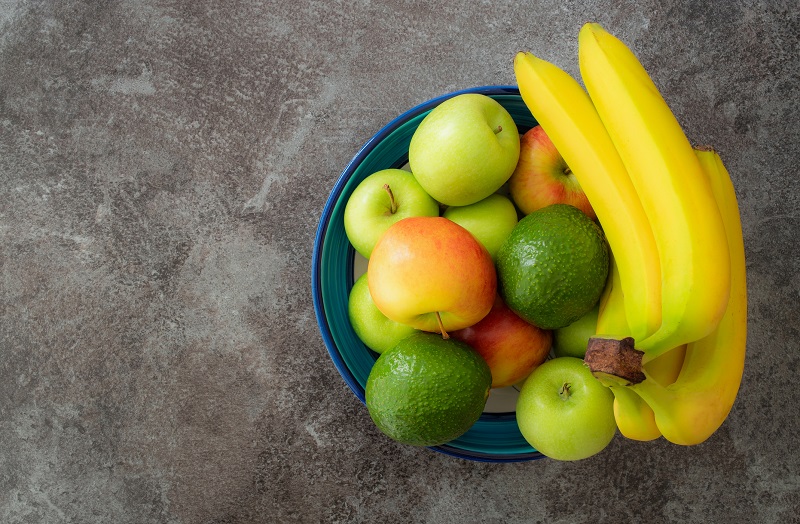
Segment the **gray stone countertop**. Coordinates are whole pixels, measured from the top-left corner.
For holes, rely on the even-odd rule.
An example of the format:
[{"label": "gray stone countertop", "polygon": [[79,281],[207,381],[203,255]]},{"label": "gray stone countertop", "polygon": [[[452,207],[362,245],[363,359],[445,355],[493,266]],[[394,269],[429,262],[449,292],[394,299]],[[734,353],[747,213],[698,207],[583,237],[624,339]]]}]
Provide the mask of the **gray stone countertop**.
[{"label": "gray stone countertop", "polygon": [[[438,4],[397,0],[306,2],[190,0],[68,1],[4,0],[0,4],[0,523],[123,523],[378,522],[473,523],[582,522],[795,522],[800,508],[799,260],[800,12],[793,1],[728,2],[457,1]],[[647,67],[692,141],[716,146],[728,166],[737,189],[745,236],[749,293],[749,338],[745,374],[736,404],[724,425],[704,444],[685,448],[660,440],[642,444],[617,436],[606,450],[584,462],[474,463],[391,442],[379,432],[329,360],[315,317],[309,285],[314,234],[326,199],[343,168],[363,143],[394,116],[436,95],[478,85],[515,84],[512,63],[515,52],[528,49],[577,76],[577,32],[585,21],[597,21],[629,44]]]}]

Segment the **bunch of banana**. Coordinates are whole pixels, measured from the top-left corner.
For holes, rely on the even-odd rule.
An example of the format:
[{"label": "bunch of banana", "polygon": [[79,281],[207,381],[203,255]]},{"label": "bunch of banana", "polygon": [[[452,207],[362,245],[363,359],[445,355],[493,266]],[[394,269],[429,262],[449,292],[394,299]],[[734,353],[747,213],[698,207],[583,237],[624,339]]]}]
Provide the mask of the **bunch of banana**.
[{"label": "bunch of banana", "polygon": [[[720,427],[729,413],[738,392],[743,372],[745,357],[747,318],[747,301],[745,256],[739,211],[733,184],[718,154],[712,150],[697,150],[696,154],[710,183],[722,216],[729,247],[731,275],[730,296],[725,313],[715,329],[709,335],[674,349],[643,366],[644,381],[632,384],[627,376],[619,377],[601,373],[601,378],[612,387],[612,391],[621,388],[639,397],[631,402],[634,406],[617,414],[618,425],[632,424],[641,432],[653,431],[648,409],[635,402],[643,401],[652,412],[657,430],[669,441],[677,444],[692,445],[703,442]],[[677,377],[673,379],[681,351],[683,357]],[[586,354],[588,363],[592,354]],[[675,358],[669,361],[677,350]]]},{"label": "bunch of banana", "polygon": [[661,325],[655,333],[643,339],[636,339],[636,347],[645,353],[644,360],[648,361],[677,346],[702,338],[714,329],[725,311],[730,291],[730,263],[725,232],[719,210],[709,183],[693,150],[678,122],[644,68],[627,46],[597,24],[585,24],[579,35],[579,62],[582,77],[591,98],[626,168],[653,232],[660,262],[661,300]]},{"label": "bunch of banana", "polygon": [[744,369],[747,328],[747,293],[745,256],[740,214],[733,184],[727,170],[718,154],[712,150],[698,150],[697,155],[709,178],[722,215],[728,241],[731,263],[731,291],[727,308],[717,328],[707,337],[687,344],[683,366],[677,380],[664,391],[650,391],[650,386],[644,386],[639,393],[651,406],[657,414],[656,419],[665,437],[674,443],[693,444],[704,441],[722,424],[732,408],[740,386]]},{"label": "bunch of banana", "polygon": [[579,65],[588,94],[567,73],[529,53],[518,53],[513,65],[523,100],[566,160],[588,197],[607,236],[614,257],[608,284],[601,300],[596,341],[615,341],[622,360],[634,363],[631,374],[592,368],[615,395],[615,416],[622,435],[637,440],[652,440],[662,435],[672,442],[689,445],[704,441],[726,419],[735,398],[743,370],[746,322],[746,295],[743,246],[738,207],[730,178],[715,151],[694,151],[655,85],[631,51],[597,24],[585,24],[579,35]]}]

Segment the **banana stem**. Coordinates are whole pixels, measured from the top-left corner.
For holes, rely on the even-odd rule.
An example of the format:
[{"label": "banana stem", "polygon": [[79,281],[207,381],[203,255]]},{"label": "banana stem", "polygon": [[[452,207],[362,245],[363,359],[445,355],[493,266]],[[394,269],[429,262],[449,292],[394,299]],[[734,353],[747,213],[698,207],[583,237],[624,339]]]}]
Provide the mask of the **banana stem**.
[{"label": "banana stem", "polygon": [[672,411],[672,405],[676,401],[677,396],[673,388],[663,386],[652,379],[650,379],[638,384],[632,385],[631,389],[637,393],[643,399],[657,412],[667,413]]},{"label": "banana stem", "polygon": [[606,385],[624,385],[637,384],[645,380],[645,375],[642,370],[642,359],[645,353],[634,348],[634,340],[631,336],[620,339],[598,336],[594,336],[589,339],[584,361],[594,375]]}]

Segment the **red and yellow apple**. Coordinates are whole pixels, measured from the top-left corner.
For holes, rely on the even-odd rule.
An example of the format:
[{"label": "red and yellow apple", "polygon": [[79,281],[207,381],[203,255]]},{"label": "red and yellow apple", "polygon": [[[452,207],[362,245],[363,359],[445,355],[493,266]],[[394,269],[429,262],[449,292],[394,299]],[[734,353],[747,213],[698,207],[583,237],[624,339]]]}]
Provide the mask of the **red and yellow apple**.
[{"label": "red and yellow apple", "polygon": [[520,156],[516,168],[509,181],[509,189],[512,199],[523,213],[527,214],[552,204],[569,204],[581,210],[592,219],[596,220],[596,215],[577,179],[570,170],[563,158],[541,126],[536,126],[522,135],[520,146]]},{"label": "red and yellow apple", "polygon": [[484,358],[489,366],[492,374],[492,388],[506,387],[517,383],[526,377],[538,366],[546,360],[552,346],[552,332],[530,324],[517,315],[497,296],[489,313],[477,323],[464,329],[452,332],[451,336],[468,344]]},{"label": "red and yellow apple", "polygon": [[490,312],[495,297],[497,283],[495,269],[488,251],[463,227],[443,217],[412,217],[400,220],[388,228],[372,251],[367,270],[369,291],[376,306],[389,319],[426,331],[445,333],[474,325]]}]

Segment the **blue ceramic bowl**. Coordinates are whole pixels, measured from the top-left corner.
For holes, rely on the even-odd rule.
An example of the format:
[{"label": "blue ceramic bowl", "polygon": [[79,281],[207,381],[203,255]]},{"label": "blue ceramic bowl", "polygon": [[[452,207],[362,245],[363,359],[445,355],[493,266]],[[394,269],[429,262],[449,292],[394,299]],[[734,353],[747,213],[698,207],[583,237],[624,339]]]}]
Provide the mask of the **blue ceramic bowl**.
[{"label": "blue ceramic bowl", "polygon": [[[349,163],[337,181],[324,207],[315,239],[312,268],[312,288],[315,311],[323,339],[332,360],[338,371],[361,402],[365,402],[365,386],[370,371],[378,355],[364,346],[352,329],[348,316],[348,296],[354,281],[354,262],[356,255],[346,236],[343,223],[344,209],[349,196],[359,183],[369,175],[381,169],[402,167],[408,161],[408,149],[411,138],[418,125],[428,112],[443,101],[462,93],[480,93],[494,98],[508,110],[522,134],[537,124],[522,100],[516,86],[489,86],[463,90],[438,97],[413,108],[391,121],[368,141]],[[430,449],[446,454],[472,460],[494,462],[515,462],[537,459],[543,456],[526,442],[519,431],[514,411],[501,412],[484,412],[474,426],[458,439]]]}]

